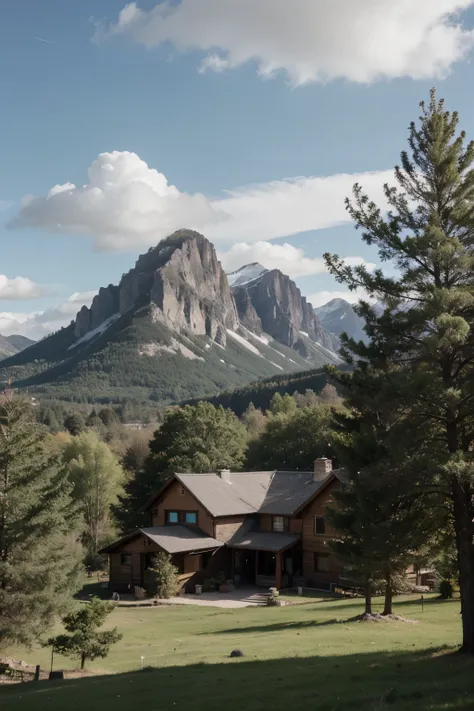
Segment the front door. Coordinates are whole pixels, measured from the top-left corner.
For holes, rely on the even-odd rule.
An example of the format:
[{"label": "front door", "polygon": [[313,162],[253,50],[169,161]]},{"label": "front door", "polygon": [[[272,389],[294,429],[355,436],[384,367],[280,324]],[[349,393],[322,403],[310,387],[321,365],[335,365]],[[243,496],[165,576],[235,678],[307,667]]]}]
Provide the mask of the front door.
[{"label": "front door", "polygon": [[234,550],[234,577],[236,582],[245,585],[255,585],[256,577],[256,552],[251,550],[247,551],[239,550]]}]

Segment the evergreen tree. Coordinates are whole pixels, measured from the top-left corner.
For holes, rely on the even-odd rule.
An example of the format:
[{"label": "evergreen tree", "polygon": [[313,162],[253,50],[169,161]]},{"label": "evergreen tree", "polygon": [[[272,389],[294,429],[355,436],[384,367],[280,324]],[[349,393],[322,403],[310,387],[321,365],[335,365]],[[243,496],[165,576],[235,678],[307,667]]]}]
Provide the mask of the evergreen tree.
[{"label": "evergreen tree", "polygon": [[64,426],[69,433],[74,436],[78,435],[83,431],[85,427],[85,423],[83,417],[78,413],[70,413],[64,420]]},{"label": "evergreen tree", "polygon": [[0,397],[0,646],[10,643],[28,644],[47,629],[67,606],[80,570],[81,548],[77,545],[74,535],[77,516],[70,494],[71,487],[57,457],[51,449],[44,446],[44,435],[41,427],[35,423],[35,414],[25,401],[12,396],[10,391]]},{"label": "evergreen tree", "polygon": [[[363,228],[363,240],[378,249],[381,261],[390,261],[395,270],[394,276],[386,276],[380,268],[372,272],[363,266],[349,267],[335,255],[325,255],[330,272],[352,289],[361,288],[383,305],[383,314],[365,301],[358,305],[357,312],[365,318],[369,342],[366,346],[343,336],[344,354],[355,369],[352,380],[362,385],[367,380],[366,399],[381,398],[394,414],[387,445],[397,451],[399,471],[410,471],[413,486],[418,483],[419,495],[431,489],[440,491],[452,505],[457,544],[460,579],[463,632],[462,650],[474,653],[474,467],[472,457],[474,426],[472,407],[474,396],[474,142],[466,145],[464,132],[457,132],[458,115],[448,113],[432,91],[429,106],[423,104],[419,124],[412,123],[409,130],[409,152],[402,152],[401,166],[394,169],[399,188],[385,186],[385,195],[390,208],[387,216],[355,185],[353,201],[347,200],[347,207],[357,227]],[[345,381],[351,402],[351,377]]]},{"label": "evergreen tree", "polygon": [[107,617],[114,609],[115,605],[110,602],[101,600],[95,596],[88,605],[82,605],[80,609],[64,617],[62,621],[65,629],[70,634],[61,634],[48,640],[45,646],[52,646],[55,652],[66,656],[79,657],[82,670],[87,660],[93,660],[97,658],[104,658],[108,655],[111,645],[118,642],[123,636],[116,627],[110,630],[98,631],[104,623]]},{"label": "evergreen tree", "polygon": [[104,425],[108,428],[118,423],[119,419],[117,415],[113,409],[109,407],[103,408],[98,412],[98,418],[102,421]]},{"label": "evergreen tree", "polygon": [[82,513],[84,524],[84,531],[83,538],[88,557],[91,561],[95,558],[100,547],[113,532],[113,524],[111,512],[112,506],[117,503],[118,497],[123,492],[124,472],[112,453],[105,443],[101,442],[95,433],[88,431],[74,438],[64,447],[63,458],[70,480],[73,486],[72,495]]}]

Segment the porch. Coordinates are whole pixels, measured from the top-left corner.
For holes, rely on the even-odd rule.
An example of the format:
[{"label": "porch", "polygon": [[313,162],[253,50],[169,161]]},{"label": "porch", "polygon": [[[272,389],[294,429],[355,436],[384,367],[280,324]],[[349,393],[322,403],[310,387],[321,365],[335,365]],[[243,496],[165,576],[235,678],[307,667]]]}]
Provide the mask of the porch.
[{"label": "porch", "polygon": [[236,585],[254,586],[267,588],[274,587],[280,589],[293,585],[293,579],[301,571],[302,560],[301,537],[297,534],[273,533],[258,531],[251,531],[238,538],[231,541],[227,544],[232,553],[232,576]]}]

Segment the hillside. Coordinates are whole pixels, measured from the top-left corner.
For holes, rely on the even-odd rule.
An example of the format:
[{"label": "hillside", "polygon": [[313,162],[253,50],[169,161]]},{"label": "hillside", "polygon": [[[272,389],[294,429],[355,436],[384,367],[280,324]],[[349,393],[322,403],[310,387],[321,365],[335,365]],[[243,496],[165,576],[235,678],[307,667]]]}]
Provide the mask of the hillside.
[{"label": "hillside", "polygon": [[[0,383],[11,379],[15,387],[49,398],[79,402],[97,402],[152,401],[163,404],[212,395],[256,380],[339,362],[338,356],[317,340],[318,332],[323,340],[326,332],[291,280],[278,272],[278,291],[258,305],[259,323],[253,325],[241,319],[235,298],[212,245],[203,235],[183,229],[166,239],[137,259],[134,267],[123,276],[119,284],[101,288],[90,308],[83,307],[70,325],[1,363]],[[273,324],[264,310],[278,315]]]},{"label": "hillside", "polygon": [[[329,383],[329,379],[324,369],[317,369],[297,373],[274,376],[242,386],[230,391],[224,392],[206,399],[214,405],[230,408],[239,418],[252,402],[256,408],[267,410],[274,393],[284,394],[305,393],[308,389],[318,393]],[[196,404],[197,400],[190,400],[185,404]]]},{"label": "hillside", "polygon": [[24,336],[15,334],[8,336],[2,336],[0,333],[0,360],[12,356],[34,344],[34,341]]}]

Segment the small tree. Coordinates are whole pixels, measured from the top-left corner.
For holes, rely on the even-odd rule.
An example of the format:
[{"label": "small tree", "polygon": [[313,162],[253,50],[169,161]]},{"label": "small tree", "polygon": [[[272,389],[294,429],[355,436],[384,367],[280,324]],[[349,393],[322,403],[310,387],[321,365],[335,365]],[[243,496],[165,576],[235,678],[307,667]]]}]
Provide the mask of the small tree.
[{"label": "small tree", "polygon": [[90,604],[84,605],[78,610],[64,617],[62,621],[65,629],[70,634],[62,634],[48,639],[46,646],[52,646],[54,651],[65,656],[79,657],[81,661],[81,669],[84,669],[86,660],[93,660],[97,658],[104,658],[108,655],[111,645],[119,641],[123,636],[116,627],[111,630],[99,631],[105,620],[115,607],[113,603],[94,597]]},{"label": "small tree", "polygon": [[84,431],[85,427],[85,422],[82,416],[78,413],[70,413],[64,420],[64,426],[71,435],[76,436],[80,434]]},{"label": "small tree", "polygon": [[152,597],[157,597],[163,599],[168,599],[176,594],[179,590],[178,569],[172,563],[171,556],[163,552],[161,552],[156,555],[152,565],[148,570],[148,594]]}]

